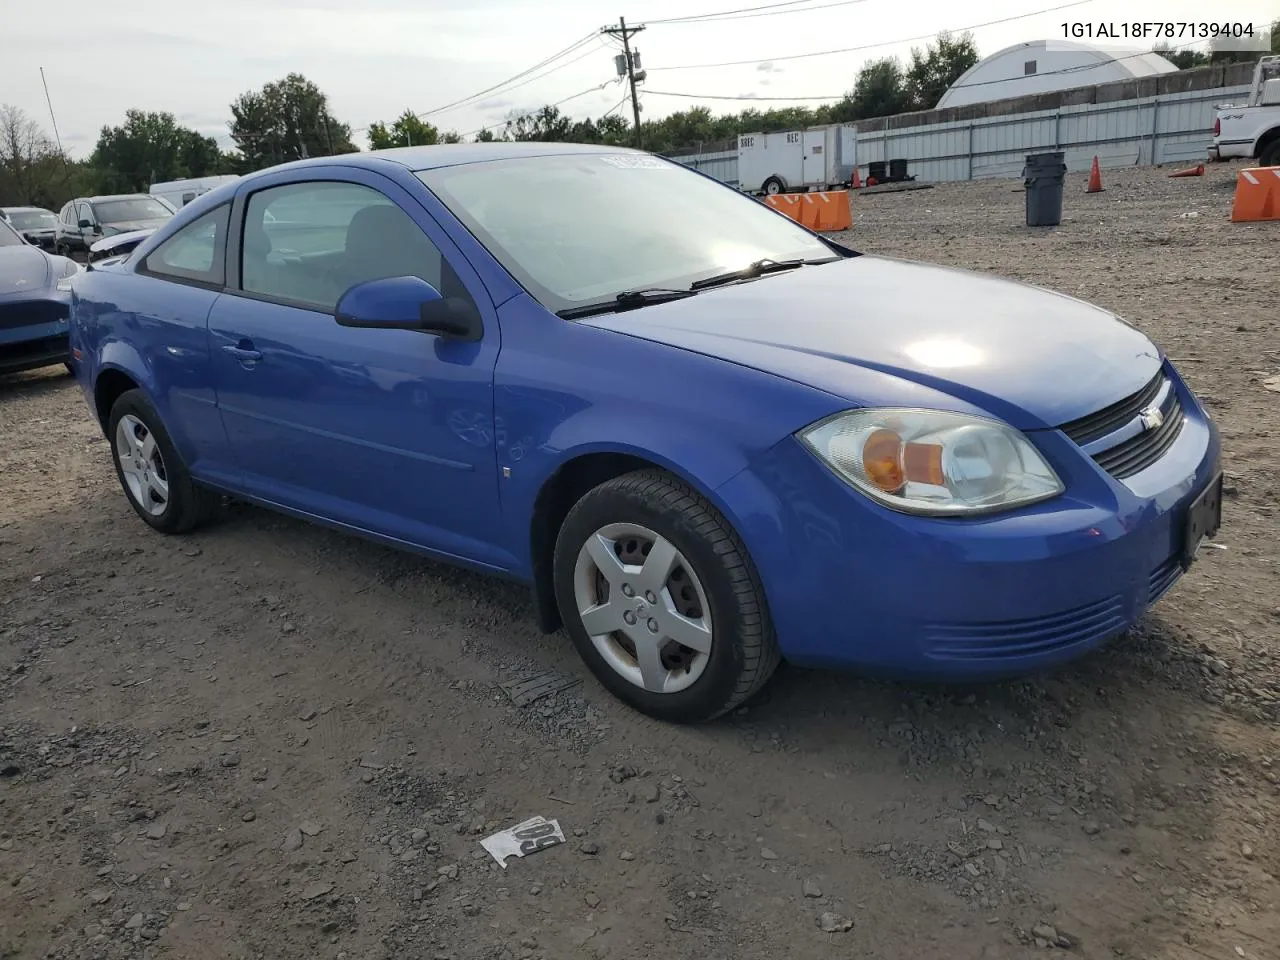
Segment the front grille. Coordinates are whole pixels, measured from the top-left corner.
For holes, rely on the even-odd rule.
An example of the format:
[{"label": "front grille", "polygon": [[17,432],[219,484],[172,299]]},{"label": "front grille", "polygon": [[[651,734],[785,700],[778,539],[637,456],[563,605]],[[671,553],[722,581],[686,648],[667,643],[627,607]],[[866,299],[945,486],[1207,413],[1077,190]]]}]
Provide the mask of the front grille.
[{"label": "front grille", "polygon": [[1083,446],[1116,430],[1135,418],[1139,412],[1157,397],[1166,379],[1165,374],[1161,371],[1139,391],[1103,409],[1065,424],[1059,428],[1072,440],[1079,445]]},{"label": "front grille", "polygon": [[37,325],[66,319],[68,314],[68,306],[65,302],[54,300],[25,300],[0,304],[0,329],[15,329],[20,327]]},{"label": "front grille", "polygon": [[985,660],[1042,654],[1078,644],[1107,638],[1121,631],[1125,623],[1123,602],[1119,596],[1049,616],[999,622],[926,624],[925,633],[930,655],[936,659],[957,660]]},{"label": "front grille", "polygon": [[1169,449],[1177,438],[1185,421],[1185,414],[1177,395],[1172,395],[1172,400],[1163,411],[1165,420],[1158,428],[1144,431],[1129,439],[1094,456],[1095,462],[1115,478],[1124,479],[1137,473],[1154,463]]},{"label": "front grille", "polygon": [[1142,413],[1164,394],[1160,409],[1163,419],[1159,426],[1150,429],[1139,422],[1137,433],[1105,449],[1092,451],[1092,459],[1113,478],[1123,480],[1149,467],[1167,452],[1177,439],[1186,420],[1186,416],[1175,387],[1168,375],[1162,370],[1139,391],[1094,413],[1067,423],[1058,428],[1082,448],[1140,420]]}]

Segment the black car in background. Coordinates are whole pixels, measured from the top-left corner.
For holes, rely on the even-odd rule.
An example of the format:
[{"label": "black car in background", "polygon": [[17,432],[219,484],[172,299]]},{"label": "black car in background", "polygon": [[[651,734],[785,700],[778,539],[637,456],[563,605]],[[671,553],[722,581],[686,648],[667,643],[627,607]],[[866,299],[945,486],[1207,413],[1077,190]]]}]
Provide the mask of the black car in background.
[{"label": "black car in background", "polygon": [[64,255],[87,252],[92,245],[105,237],[160,226],[174,215],[175,209],[164,201],[146,194],[117,195],[76,198],[63,206],[57,220],[56,229],[55,252]]},{"label": "black car in background", "polygon": [[57,216],[51,211],[43,208],[30,206],[13,206],[0,208],[0,219],[4,220],[30,243],[50,251],[54,250],[56,239]]}]

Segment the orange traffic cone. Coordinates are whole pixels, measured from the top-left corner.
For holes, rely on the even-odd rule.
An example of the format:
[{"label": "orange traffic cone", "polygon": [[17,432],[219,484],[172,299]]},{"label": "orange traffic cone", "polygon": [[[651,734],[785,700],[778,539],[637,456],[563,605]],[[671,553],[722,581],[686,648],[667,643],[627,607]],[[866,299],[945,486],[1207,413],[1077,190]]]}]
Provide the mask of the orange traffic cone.
[{"label": "orange traffic cone", "polygon": [[1087,193],[1095,193],[1103,191],[1101,180],[1098,156],[1094,156],[1088,184]]},{"label": "orange traffic cone", "polygon": [[862,185],[859,169],[855,165],[850,183],[852,189],[860,189]]},{"label": "orange traffic cone", "polygon": [[1197,177],[1205,175],[1205,168],[1203,164],[1199,164],[1197,167],[1174,172],[1168,175],[1172,178],[1191,177]]}]

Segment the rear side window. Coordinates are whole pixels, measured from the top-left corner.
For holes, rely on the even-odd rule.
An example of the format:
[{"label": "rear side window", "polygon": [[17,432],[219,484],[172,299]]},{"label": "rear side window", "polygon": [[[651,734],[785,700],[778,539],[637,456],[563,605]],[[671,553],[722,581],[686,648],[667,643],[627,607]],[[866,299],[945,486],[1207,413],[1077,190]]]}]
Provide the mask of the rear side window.
[{"label": "rear side window", "polygon": [[230,210],[230,204],[224,204],[200,217],[177,232],[148,255],[142,267],[144,272],[163,278],[221,287],[225,279],[225,242]]}]

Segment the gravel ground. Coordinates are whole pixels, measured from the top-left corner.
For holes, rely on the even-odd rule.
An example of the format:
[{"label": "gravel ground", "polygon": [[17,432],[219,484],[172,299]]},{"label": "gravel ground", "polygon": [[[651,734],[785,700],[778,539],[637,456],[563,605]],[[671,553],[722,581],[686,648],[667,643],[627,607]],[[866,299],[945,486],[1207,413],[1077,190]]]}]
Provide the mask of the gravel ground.
[{"label": "gravel ground", "polygon": [[[989,270],[1076,294],[1116,310],[1164,344],[1221,423],[1230,495],[1221,537],[1139,628],[1098,654],[1045,678],[958,690],[873,683],[856,677],[785,669],[748,709],[702,729],[670,729],[619,707],[585,672],[564,637],[537,635],[524,591],[239,505],[219,523],[183,540],[156,536],[130,513],[77,389],[59,370],[0,380],[0,835],[0,958],[651,958],[1006,958],[1063,950],[1089,958],[1280,958],[1280,672],[1280,585],[1277,578],[1280,397],[1261,383],[1280,372],[1280,224],[1230,225],[1232,168],[1213,167],[1205,178],[1172,180],[1159,170],[1107,171],[1104,194],[1086,195],[1083,176],[1068,177],[1062,227],[1028,231],[1017,182],[987,182],[855,199],[852,242],[861,249]],[[535,815],[558,818],[568,842],[497,867],[478,839]],[[538,671],[556,671],[577,684],[522,707],[501,686]]]}]

